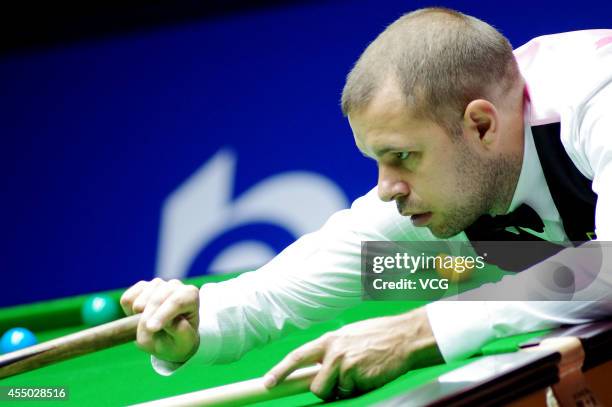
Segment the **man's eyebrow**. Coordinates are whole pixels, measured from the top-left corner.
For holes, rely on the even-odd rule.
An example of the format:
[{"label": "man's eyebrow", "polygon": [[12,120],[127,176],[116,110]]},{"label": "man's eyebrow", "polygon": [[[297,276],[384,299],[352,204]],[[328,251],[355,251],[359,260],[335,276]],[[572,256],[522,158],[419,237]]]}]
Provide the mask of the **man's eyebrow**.
[{"label": "man's eyebrow", "polygon": [[374,157],[371,156],[365,153],[363,150],[359,149],[360,153],[365,157],[376,161],[378,157],[381,157],[390,152],[401,151],[408,151],[412,150],[412,148],[407,146],[402,147],[398,146],[388,146],[380,149],[374,149],[373,153]]},{"label": "man's eyebrow", "polygon": [[415,147],[410,144],[406,144],[408,145],[402,145],[390,146],[384,147],[380,149],[374,149],[373,153],[374,153],[376,157],[381,157],[385,155],[390,152],[410,151],[414,151]]},{"label": "man's eyebrow", "polygon": [[374,153],[376,157],[381,157],[385,155],[390,152],[401,151],[405,151],[408,149],[404,147],[398,147],[392,146],[394,147],[389,146],[391,147],[385,147],[378,150],[374,150],[373,153]]}]

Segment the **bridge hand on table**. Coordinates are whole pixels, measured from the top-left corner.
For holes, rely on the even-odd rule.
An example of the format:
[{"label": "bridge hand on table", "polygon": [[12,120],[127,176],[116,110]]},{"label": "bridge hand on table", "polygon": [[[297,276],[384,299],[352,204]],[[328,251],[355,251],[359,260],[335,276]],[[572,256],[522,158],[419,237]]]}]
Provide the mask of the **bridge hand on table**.
[{"label": "bridge hand on table", "polygon": [[306,343],[289,354],[265,375],[265,386],[271,388],[281,382],[292,372],[301,367],[321,362],[321,368],[313,380],[310,389],[316,395],[325,400],[337,397],[347,397],[368,391],[381,386],[417,366],[433,364],[442,361],[424,309],[418,309],[402,315],[371,319],[347,325],[338,330],[328,333],[313,341]]}]

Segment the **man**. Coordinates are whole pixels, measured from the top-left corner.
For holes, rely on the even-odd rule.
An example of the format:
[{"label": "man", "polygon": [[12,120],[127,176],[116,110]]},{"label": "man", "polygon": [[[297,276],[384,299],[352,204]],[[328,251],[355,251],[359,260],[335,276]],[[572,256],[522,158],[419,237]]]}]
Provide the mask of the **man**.
[{"label": "man", "polygon": [[[394,22],[366,49],[347,78],[341,105],[349,120],[358,148],[379,165],[378,200],[374,190],[356,201],[351,208],[333,215],[320,231],[302,237],[261,269],[224,283],[205,285],[199,290],[176,281],[139,282],[121,297],[125,313],[143,312],[138,331],[138,344],[153,355],[153,364],[160,373],[169,373],[196,354],[202,364],[235,360],[255,346],[280,336],[289,324],[302,328],[333,316],[360,301],[360,242],[373,240],[412,241],[417,252],[419,243],[440,239],[459,241],[485,236],[477,226],[482,215],[502,215],[528,204],[542,220],[542,232],[519,230],[523,237],[536,235],[547,240],[568,243],[593,230],[593,217],[599,240],[612,239],[612,30],[586,31],[539,38],[513,53],[507,39],[485,22],[453,11],[435,8],[415,11]],[[570,323],[580,323],[612,313],[598,302],[478,302],[437,302],[402,315],[372,319],[345,326],[295,350],[269,372],[266,385],[273,386],[298,367],[321,361],[322,367],[310,389],[320,397],[346,396],[378,387],[415,366],[466,357],[492,338]],[[575,180],[566,191],[563,178],[557,187],[554,167],[558,162],[569,163],[566,169]],[[596,300],[608,300],[612,290],[600,290]]]}]

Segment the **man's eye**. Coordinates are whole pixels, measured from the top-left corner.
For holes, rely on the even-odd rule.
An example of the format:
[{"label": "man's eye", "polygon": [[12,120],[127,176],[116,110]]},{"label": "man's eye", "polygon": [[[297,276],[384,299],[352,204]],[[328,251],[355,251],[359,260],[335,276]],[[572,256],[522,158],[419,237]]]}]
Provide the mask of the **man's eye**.
[{"label": "man's eye", "polygon": [[400,160],[405,160],[409,157],[410,153],[408,152],[398,152],[397,154],[396,152],[396,157]]}]

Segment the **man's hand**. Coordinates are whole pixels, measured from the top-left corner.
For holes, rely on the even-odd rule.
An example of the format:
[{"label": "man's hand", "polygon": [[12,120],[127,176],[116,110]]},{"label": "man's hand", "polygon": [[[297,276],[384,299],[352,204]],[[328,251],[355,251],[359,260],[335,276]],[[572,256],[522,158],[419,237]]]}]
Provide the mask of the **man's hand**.
[{"label": "man's hand", "polygon": [[199,291],[197,287],[184,284],[177,280],[164,281],[158,278],[149,282],[141,281],[129,288],[122,296],[120,302],[126,315],[131,315],[135,313],[142,313],[137,330],[137,343],[140,348],[162,360],[173,362],[183,362],[190,358],[196,351],[199,345],[199,336],[198,332],[199,320]]},{"label": "man's hand", "polygon": [[441,363],[442,359],[438,349],[424,307],[398,316],[376,318],[351,324],[303,345],[288,355],[265,375],[265,384],[269,389],[282,381],[297,368],[318,363],[322,364],[320,371],[314,378],[310,388],[313,393],[324,400],[336,397],[346,397],[364,392],[381,386],[415,367]]}]

